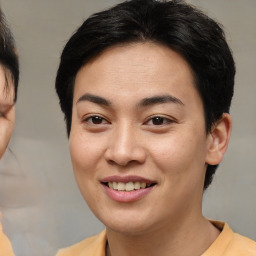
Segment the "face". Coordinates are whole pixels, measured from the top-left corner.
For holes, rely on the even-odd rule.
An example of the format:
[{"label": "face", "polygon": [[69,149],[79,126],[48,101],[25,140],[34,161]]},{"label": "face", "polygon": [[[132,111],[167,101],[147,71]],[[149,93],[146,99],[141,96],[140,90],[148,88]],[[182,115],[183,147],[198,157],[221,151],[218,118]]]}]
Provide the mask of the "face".
[{"label": "face", "polygon": [[[1,158],[5,151],[10,139],[13,130],[15,118],[14,99],[14,86],[9,74],[8,71],[4,70],[2,66],[0,64],[0,158]],[[6,79],[8,82],[8,89],[6,86]]]},{"label": "face", "polygon": [[70,150],[75,176],[82,194],[92,211],[109,229],[121,232],[136,234],[153,231],[175,225],[187,219],[201,214],[201,204],[205,172],[209,148],[212,141],[211,136],[206,134],[205,127],[204,113],[202,101],[195,87],[191,70],[188,64],[179,54],[168,48],[151,43],[138,43],[112,47],[107,50],[80,69],[75,80],[72,121],[70,137]]}]

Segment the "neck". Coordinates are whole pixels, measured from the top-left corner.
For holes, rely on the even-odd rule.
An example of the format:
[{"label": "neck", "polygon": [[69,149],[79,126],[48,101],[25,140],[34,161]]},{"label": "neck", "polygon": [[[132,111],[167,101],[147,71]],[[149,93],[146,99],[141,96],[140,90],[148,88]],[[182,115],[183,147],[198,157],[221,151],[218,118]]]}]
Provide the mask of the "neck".
[{"label": "neck", "polygon": [[138,255],[142,256],[147,255],[154,256],[158,255],[165,256],[169,255],[176,256],[180,255],[187,256],[197,256],[203,254],[215,240],[219,234],[219,231],[207,220],[202,216],[197,220],[188,220],[180,224],[180,222],[176,222],[171,225],[165,226],[162,229],[154,230],[141,234],[125,234],[113,231],[107,228],[108,246],[106,256],[125,256]]}]

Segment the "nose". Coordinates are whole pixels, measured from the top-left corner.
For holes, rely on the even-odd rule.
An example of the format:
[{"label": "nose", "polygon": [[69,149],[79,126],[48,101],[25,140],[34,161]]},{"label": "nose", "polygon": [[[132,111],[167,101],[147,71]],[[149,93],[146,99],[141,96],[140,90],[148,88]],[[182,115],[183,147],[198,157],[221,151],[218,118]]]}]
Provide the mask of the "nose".
[{"label": "nose", "polygon": [[121,166],[126,166],[131,163],[137,163],[141,164],[145,162],[146,157],[146,153],[141,139],[139,135],[139,132],[135,132],[133,128],[128,126],[123,126],[113,132],[108,144],[108,147],[105,153],[105,157],[108,162]]}]

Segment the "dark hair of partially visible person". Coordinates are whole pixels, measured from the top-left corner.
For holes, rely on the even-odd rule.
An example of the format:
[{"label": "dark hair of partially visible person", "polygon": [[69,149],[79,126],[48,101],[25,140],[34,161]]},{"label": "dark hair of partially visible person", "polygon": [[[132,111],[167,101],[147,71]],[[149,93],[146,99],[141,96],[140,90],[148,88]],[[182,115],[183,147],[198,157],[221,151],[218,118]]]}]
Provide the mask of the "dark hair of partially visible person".
[{"label": "dark hair of partially visible person", "polygon": [[14,85],[14,102],[15,102],[17,98],[17,94],[19,78],[19,65],[17,52],[14,39],[10,29],[7,24],[4,13],[3,13],[1,9],[0,10],[0,65],[3,67],[5,75],[6,85],[6,90],[10,89],[9,78],[13,79],[12,80]]},{"label": "dark hair of partially visible person", "polygon": [[[59,98],[61,108],[64,113],[68,137],[71,129],[73,95],[74,85],[77,72],[90,60],[98,55],[108,48],[115,45],[139,42],[151,42],[166,46],[180,54],[189,63],[193,73],[195,81],[195,85],[202,99],[205,113],[206,133],[210,132],[214,124],[222,117],[223,113],[229,112],[234,87],[235,65],[231,51],[226,41],[224,32],[220,24],[213,20],[196,8],[187,4],[183,1],[132,0],[121,3],[110,9],[95,14],[91,16],[80,26],[67,43],[62,53],[60,63],[57,74],[55,87]],[[208,165],[204,185],[205,190],[211,184],[217,165]]]}]

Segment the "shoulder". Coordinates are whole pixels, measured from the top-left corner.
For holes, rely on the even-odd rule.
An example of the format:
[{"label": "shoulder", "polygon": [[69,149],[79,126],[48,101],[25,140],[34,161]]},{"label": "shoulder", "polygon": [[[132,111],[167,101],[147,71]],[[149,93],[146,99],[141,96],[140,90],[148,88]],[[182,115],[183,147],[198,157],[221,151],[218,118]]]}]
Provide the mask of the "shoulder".
[{"label": "shoulder", "polygon": [[251,256],[256,256],[256,242],[248,238],[236,233],[234,233],[233,238],[230,242],[229,247],[229,249],[233,251],[239,255],[244,256],[242,255]]},{"label": "shoulder", "polygon": [[103,256],[105,255],[106,237],[106,232],[105,230],[95,236],[90,237],[76,244],[66,248],[59,250],[56,256],[70,256],[77,255],[75,256],[84,255],[88,255]]},{"label": "shoulder", "polygon": [[204,256],[227,256],[231,255],[234,256],[256,256],[256,242],[248,238],[233,232],[227,223],[220,222],[216,221],[211,221],[213,225],[214,225],[221,230],[221,232],[219,236],[213,243],[209,248],[203,255]]},{"label": "shoulder", "polygon": [[0,255],[10,256],[14,256],[14,253],[10,242],[6,235],[4,233],[2,229],[2,226],[0,222]]}]

